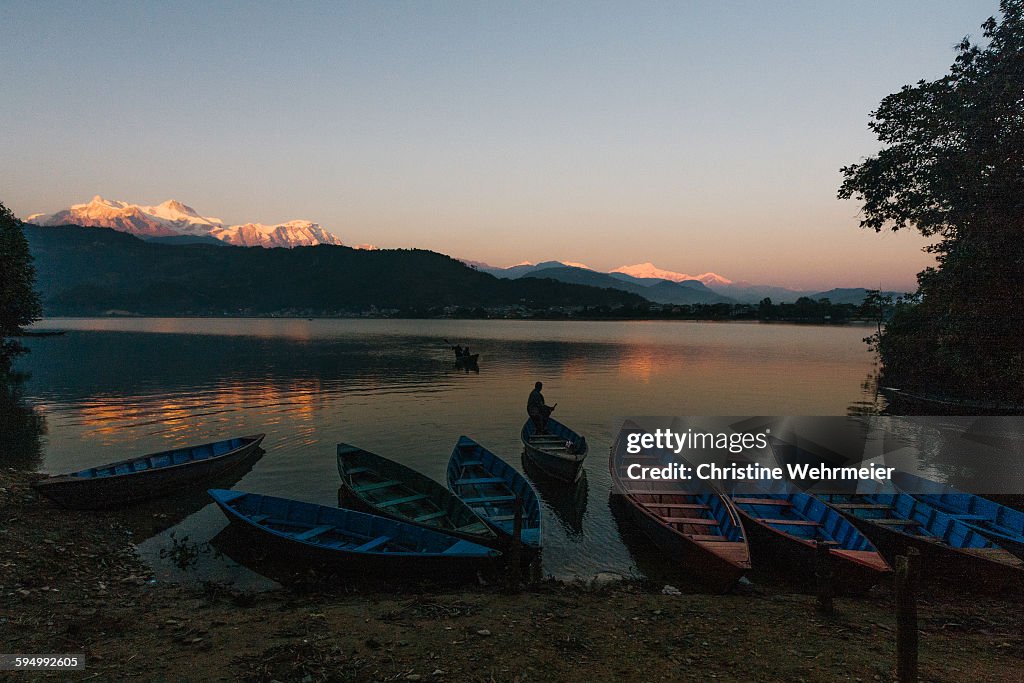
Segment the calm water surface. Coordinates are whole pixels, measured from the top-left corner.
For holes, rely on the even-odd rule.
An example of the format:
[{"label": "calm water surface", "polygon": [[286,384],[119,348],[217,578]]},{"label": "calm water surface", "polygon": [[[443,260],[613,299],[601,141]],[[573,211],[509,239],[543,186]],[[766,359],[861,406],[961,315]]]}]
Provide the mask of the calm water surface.
[{"label": "calm water surface", "polygon": [[[24,391],[46,420],[38,470],[54,473],[229,436],[266,432],[265,455],[233,484],[234,488],[334,505],[337,500],[336,442],[345,441],[405,463],[443,482],[446,463],[458,435],[467,434],[521,469],[519,434],[529,391],[541,379],[548,404],[559,403],[555,416],[587,436],[591,448],[583,482],[575,489],[536,481],[545,507],[544,573],[562,578],[588,577],[604,570],[641,576],[671,571],[613,515],[609,505],[608,449],[617,417],[631,415],[840,415],[874,409],[873,360],[862,342],[866,328],[724,323],[203,319],[51,319],[38,327],[70,330],[64,337],[30,339],[31,353],[19,360],[19,368],[30,373]],[[184,573],[159,556],[171,543],[171,534],[205,544],[227,524],[219,511],[199,495],[134,512],[138,526],[173,526],[142,543],[141,550],[163,579],[193,577],[256,586],[262,579],[215,552],[203,553],[195,567]],[[467,345],[481,355],[479,373],[457,370],[444,339]]]}]

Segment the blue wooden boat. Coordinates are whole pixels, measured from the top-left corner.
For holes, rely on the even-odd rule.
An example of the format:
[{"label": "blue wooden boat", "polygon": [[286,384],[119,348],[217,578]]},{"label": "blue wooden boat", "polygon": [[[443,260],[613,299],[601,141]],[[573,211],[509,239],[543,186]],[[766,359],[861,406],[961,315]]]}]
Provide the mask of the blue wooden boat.
[{"label": "blue wooden boat", "polygon": [[97,509],[117,506],[157,497],[188,486],[204,482],[245,461],[256,452],[265,435],[259,434],[155,453],[40,480],[33,485],[37,491],[65,507],[77,509]]},{"label": "blue wooden boat", "polygon": [[526,478],[506,462],[466,436],[460,436],[448,462],[447,471],[447,487],[472,508],[475,513],[502,536],[511,539],[514,532],[515,502],[520,499],[522,524],[520,536],[522,545],[527,549],[539,550],[541,545],[541,510],[537,494]]},{"label": "blue wooden boat", "polygon": [[890,560],[910,547],[917,548],[922,557],[922,566],[927,575],[962,582],[965,587],[975,587],[985,590],[1003,590],[1008,587],[1019,588],[1024,580],[1024,561],[967,524],[921,500],[876,482],[862,482],[868,491],[856,493],[837,493],[815,494],[821,499],[844,514],[863,531]]},{"label": "blue wooden boat", "polygon": [[903,472],[894,472],[892,481],[903,491],[945,513],[985,536],[1019,557],[1024,558],[1024,512],[1000,504],[980,496],[963,492],[951,486]]},{"label": "blue wooden boat", "polygon": [[329,566],[349,568],[367,563],[382,564],[400,572],[420,572],[427,568],[438,570],[460,566],[475,566],[500,556],[500,552],[442,532],[358,511],[232,490],[213,489],[208,492],[230,521],[250,536],[254,544],[273,554]]},{"label": "blue wooden boat", "polygon": [[801,491],[787,482],[776,481],[754,484],[740,492],[732,492],[729,497],[741,515],[756,561],[767,560],[766,564],[785,571],[786,575],[813,585],[817,547],[820,542],[830,549],[834,587],[841,592],[859,593],[867,590],[891,573],[891,568],[869,539],[839,512],[811,495]]},{"label": "blue wooden boat", "polygon": [[609,466],[615,492],[620,493],[625,501],[624,507],[633,522],[652,543],[710,590],[721,593],[729,590],[751,567],[749,546],[739,514],[732,502],[705,482],[699,480],[683,481],[630,480],[627,476],[628,465],[635,463],[656,467],[665,465],[673,460],[689,466],[684,460],[666,452],[650,452],[638,455],[626,454],[625,440],[630,428],[628,423],[620,432],[612,449]]},{"label": "blue wooden boat", "polygon": [[337,466],[342,482],[338,499],[346,506],[420,526],[437,529],[460,538],[491,547],[502,545],[497,533],[476,514],[471,507],[440,483],[408,467],[360,448],[342,443],[337,445]]},{"label": "blue wooden boat", "polygon": [[527,419],[521,431],[521,438],[526,456],[545,474],[561,481],[572,483],[579,478],[583,463],[589,451],[585,438],[559,422],[549,417],[547,421],[547,432],[542,434],[538,432],[532,419]]}]

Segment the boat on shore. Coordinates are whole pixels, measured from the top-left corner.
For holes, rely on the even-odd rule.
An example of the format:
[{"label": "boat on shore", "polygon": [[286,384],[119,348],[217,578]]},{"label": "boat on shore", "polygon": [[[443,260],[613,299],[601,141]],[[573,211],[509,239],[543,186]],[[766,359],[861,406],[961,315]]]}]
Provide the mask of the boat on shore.
[{"label": "boat on shore", "polygon": [[467,436],[460,436],[449,460],[446,473],[448,488],[473,509],[475,513],[504,538],[512,540],[514,532],[515,508],[518,499],[521,512],[521,525],[520,538],[523,547],[535,551],[541,548],[541,511],[537,494],[526,478],[506,462]]},{"label": "boat on shore", "polygon": [[502,545],[497,533],[475,513],[470,506],[440,483],[404,465],[352,445],[341,443],[337,445],[337,466],[342,483],[339,492],[339,502],[348,507],[416,525],[439,530],[454,536],[490,547]]},{"label": "boat on shore", "polygon": [[545,433],[539,433],[532,419],[527,419],[521,431],[521,439],[526,455],[538,469],[548,476],[567,483],[574,483],[580,476],[583,464],[588,454],[588,446],[584,437],[556,420],[549,417],[547,421],[547,429]]},{"label": "boat on shore", "polygon": [[[251,538],[254,545],[270,554],[341,569],[351,569],[369,564],[403,575],[428,570],[433,572],[479,566],[499,557],[500,552],[439,531],[353,510],[239,491],[212,489],[208,493],[232,524]],[[443,574],[432,575],[443,579]]]},{"label": "boat on shore", "polygon": [[887,559],[892,560],[912,546],[921,554],[921,566],[926,577],[951,581],[968,588],[976,588],[987,591],[1017,590],[1024,586],[1024,562],[1005,548],[958,519],[909,494],[879,486],[875,492],[814,493],[817,497],[844,514],[871,540]]},{"label": "boat on shore", "polygon": [[75,509],[99,509],[119,506],[164,495],[185,487],[202,483],[245,461],[256,452],[265,434],[257,434],[155,453],[65,474],[52,476],[35,482],[33,486],[38,492],[64,507]]},{"label": "boat on shore", "polygon": [[1003,547],[1018,557],[1024,558],[1024,512],[1003,505],[978,495],[963,492],[949,485],[937,482],[904,472],[894,472],[892,481],[903,491],[945,513]]},{"label": "boat on shore", "polygon": [[[746,535],[738,512],[730,500],[705,482],[697,480],[685,481],[629,480],[626,476],[627,466],[632,463],[641,462],[649,466],[663,466],[669,462],[668,454],[626,455],[625,438],[629,430],[628,424],[620,431],[609,458],[609,469],[615,489],[625,500],[624,507],[631,520],[652,543],[708,589],[715,592],[727,592],[751,568],[750,551]],[[684,462],[675,455],[675,462]]]},{"label": "boat on shore", "polygon": [[886,578],[892,569],[869,539],[839,512],[809,494],[802,492],[786,482],[780,481],[747,487],[741,492],[733,492],[728,496],[742,517],[755,560],[760,563],[762,559],[774,569],[778,569],[808,585],[814,585],[817,544],[824,544],[829,550],[834,587],[841,593],[863,593]]}]

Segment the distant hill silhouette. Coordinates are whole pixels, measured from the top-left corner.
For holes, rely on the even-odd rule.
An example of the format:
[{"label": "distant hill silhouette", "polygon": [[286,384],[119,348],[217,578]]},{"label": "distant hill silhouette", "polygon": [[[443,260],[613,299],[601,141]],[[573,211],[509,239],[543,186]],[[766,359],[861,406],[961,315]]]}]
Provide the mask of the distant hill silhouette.
[{"label": "distant hill silhouette", "polygon": [[286,249],[230,247],[201,244],[161,244],[149,242],[113,230],[74,226],[43,227],[27,224],[23,227],[35,260],[41,297],[46,315],[96,315],[114,311],[146,315],[257,315],[292,311],[304,314],[334,314],[361,313],[374,307],[416,314],[446,307],[488,307],[521,306],[529,308],[636,305],[646,303],[642,297],[628,292],[533,279],[514,280],[500,279],[468,267],[448,256],[425,250],[363,250],[324,245]]},{"label": "distant hill silhouette", "polygon": [[518,278],[521,282],[531,278],[549,278],[563,282],[615,289],[637,294],[655,303],[668,304],[695,304],[734,303],[734,300],[713,291],[697,280],[687,280],[676,282],[646,278],[635,278],[628,275],[604,273],[582,268],[559,265],[532,271]]}]

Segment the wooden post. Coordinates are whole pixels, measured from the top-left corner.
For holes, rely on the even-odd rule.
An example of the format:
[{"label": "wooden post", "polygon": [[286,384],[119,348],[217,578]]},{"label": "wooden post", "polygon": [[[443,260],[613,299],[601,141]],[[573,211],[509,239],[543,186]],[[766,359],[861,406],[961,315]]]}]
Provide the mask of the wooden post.
[{"label": "wooden post", "polygon": [[896,560],[895,585],[897,680],[901,683],[916,683],[918,679],[918,632],[916,596],[920,570],[920,557],[917,548],[907,548],[906,556],[898,556]]},{"label": "wooden post", "polygon": [[833,599],[834,595],[830,548],[828,544],[819,540],[815,542],[815,570],[817,601],[817,607],[819,612],[826,615],[832,615],[834,611]]},{"label": "wooden post", "polygon": [[513,592],[519,592],[521,581],[521,538],[523,522],[522,499],[520,496],[516,496],[514,503],[514,511],[512,540],[508,555],[509,588]]}]

